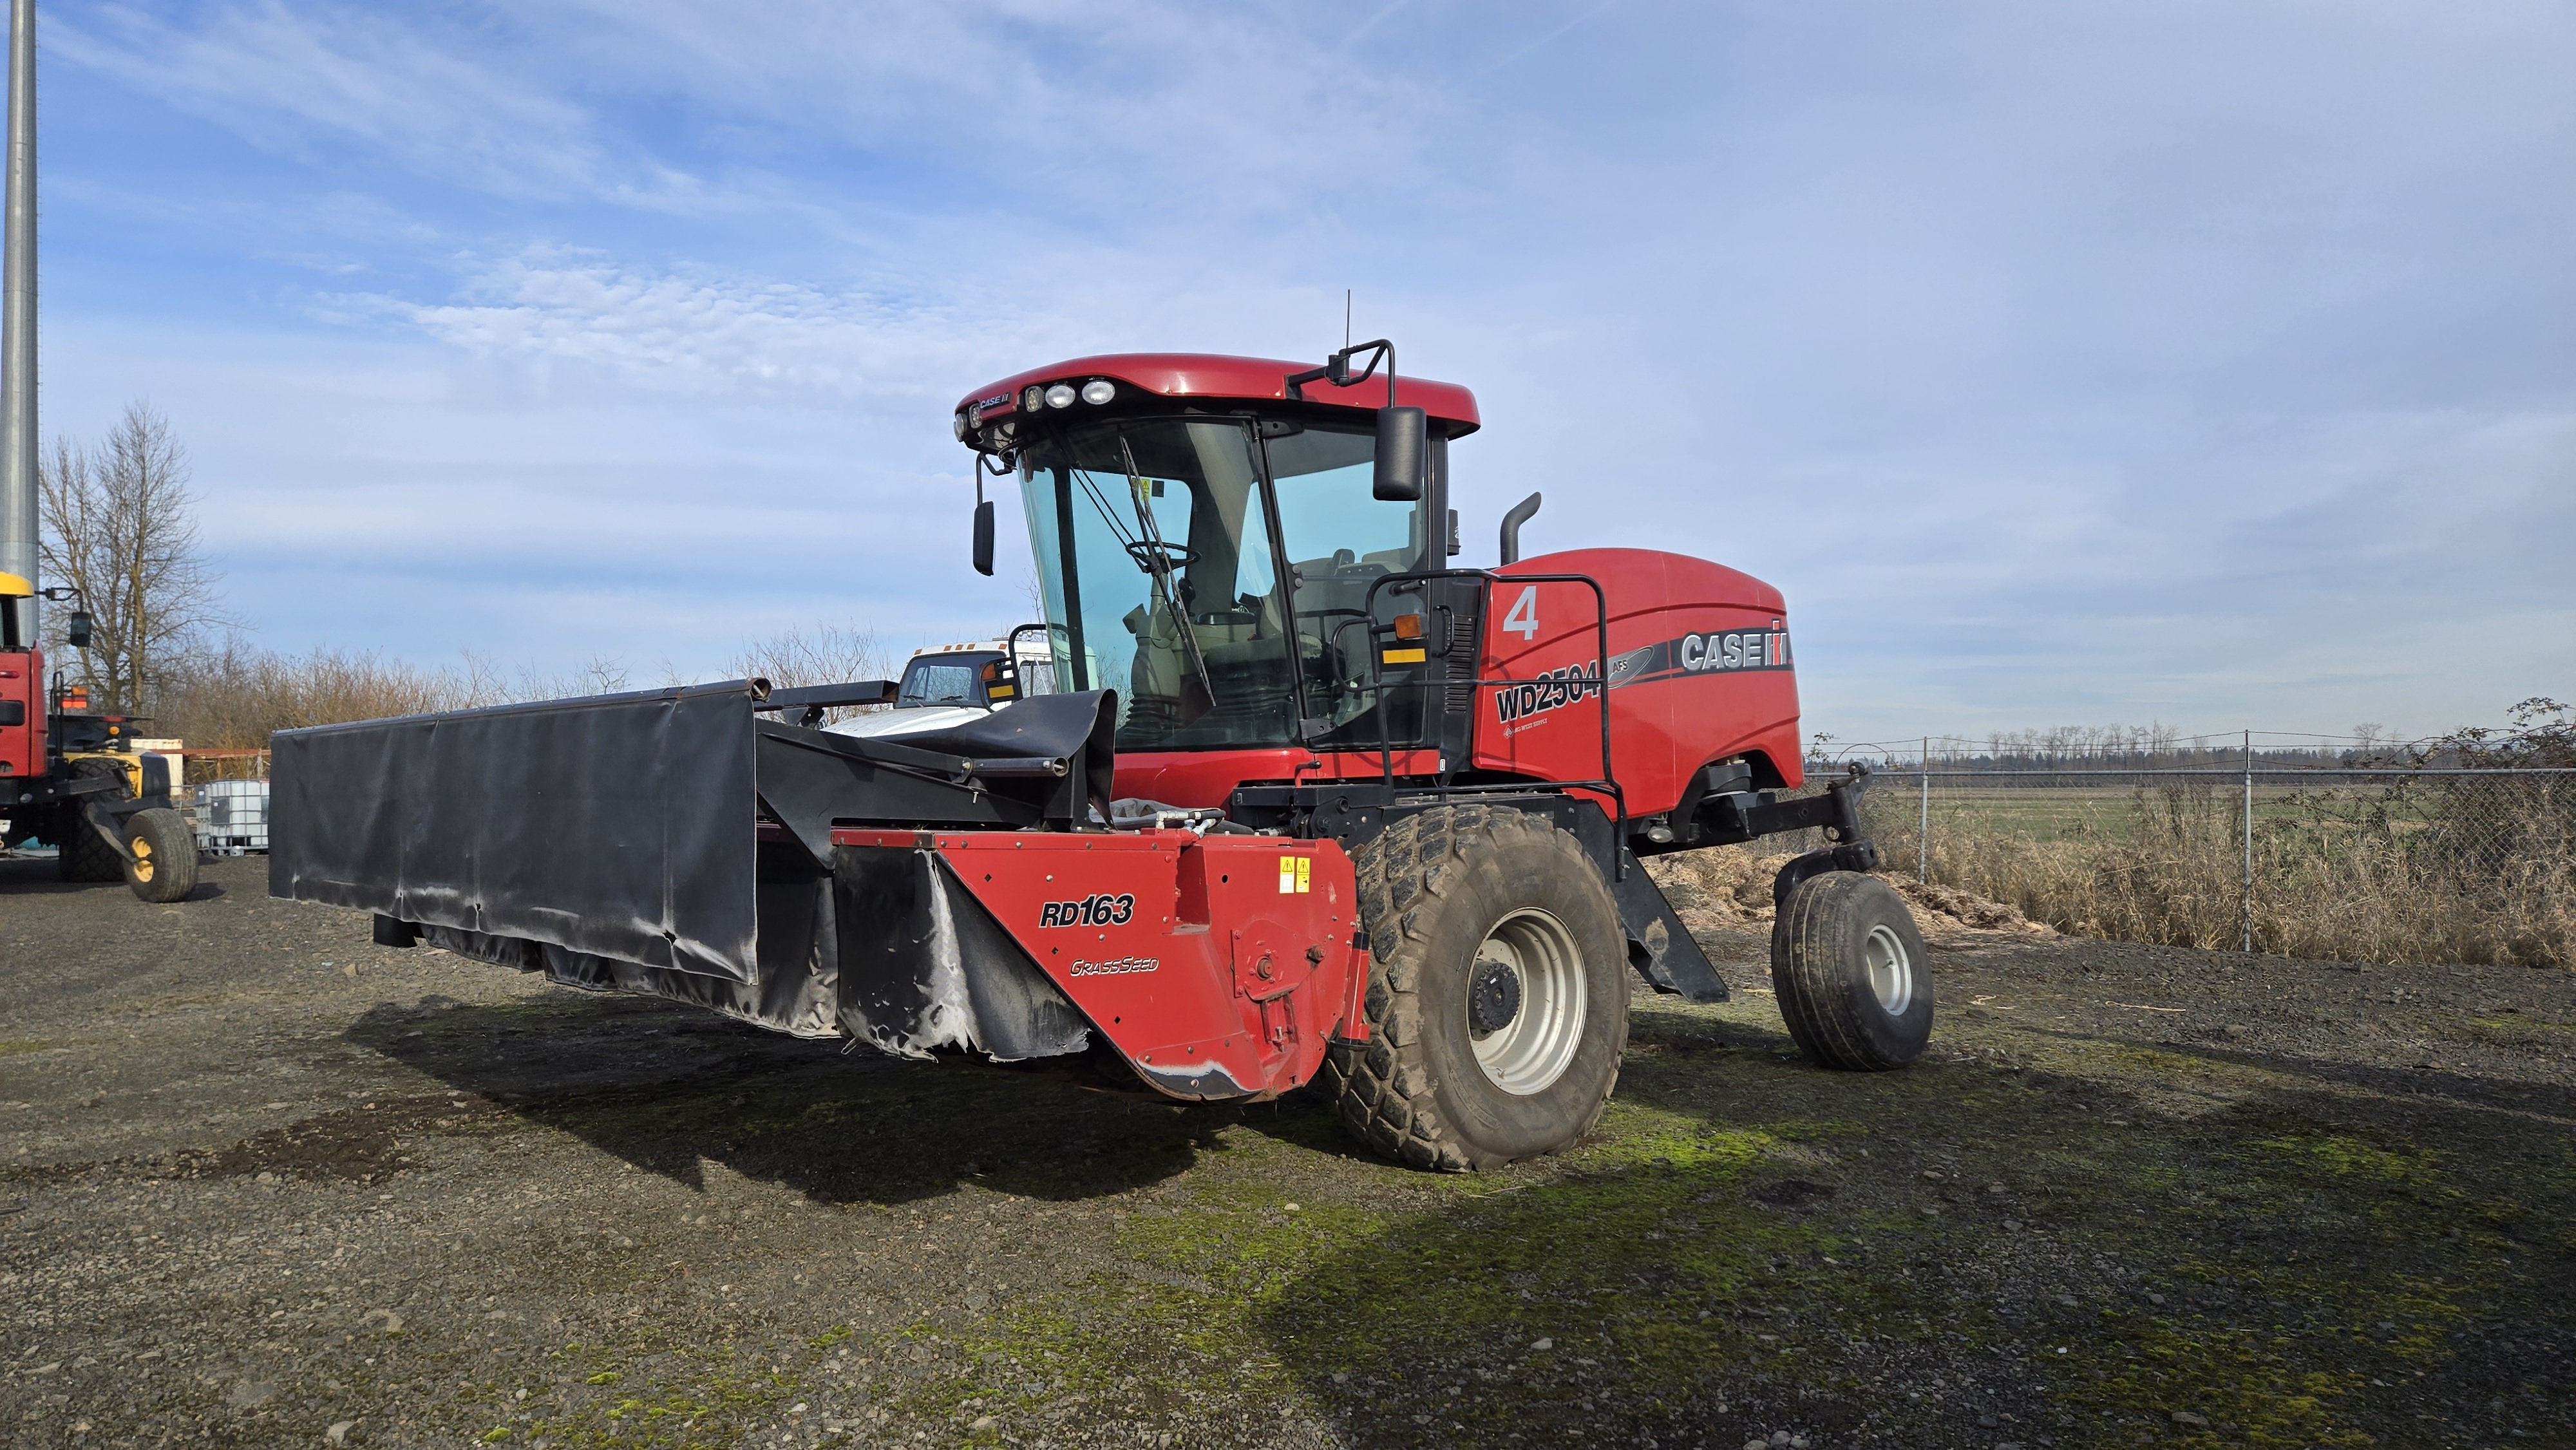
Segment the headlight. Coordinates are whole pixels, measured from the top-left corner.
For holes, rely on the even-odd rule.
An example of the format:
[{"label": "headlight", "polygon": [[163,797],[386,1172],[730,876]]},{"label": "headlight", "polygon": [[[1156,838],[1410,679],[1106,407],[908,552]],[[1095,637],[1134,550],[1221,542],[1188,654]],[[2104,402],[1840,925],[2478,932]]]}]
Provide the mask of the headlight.
[{"label": "headlight", "polygon": [[1040,405],[1042,397],[1051,396],[1039,385],[1031,384],[1022,393],[1021,406],[1024,411],[1034,412]]},{"label": "headlight", "polygon": [[1084,384],[1080,391],[1081,400],[1094,406],[1105,404],[1115,396],[1115,386],[1107,379],[1095,379]]},{"label": "headlight", "polygon": [[1044,402],[1050,407],[1060,409],[1071,406],[1077,397],[1074,388],[1068,384],[1060,383],[1044,389]]},{"label": "headlight", "polygon": [[953,416],[952,421],[953,433],[957,440],[962,441],[968,436],[969,426],[967,417],[963,412]]}]

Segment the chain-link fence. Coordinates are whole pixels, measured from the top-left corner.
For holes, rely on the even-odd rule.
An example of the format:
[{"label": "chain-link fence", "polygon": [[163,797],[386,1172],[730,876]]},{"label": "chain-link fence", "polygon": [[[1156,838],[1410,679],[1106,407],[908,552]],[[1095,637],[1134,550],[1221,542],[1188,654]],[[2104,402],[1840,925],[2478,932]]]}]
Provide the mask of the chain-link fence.
[{"label": "chain-link fence", "polygon": [[[2066,931],[2124,940],[2346,960],[2411,960],[2576,965],[2576,770],[2237,765],[2146,768],[1975,768],[1937,758],[1879,762],[1862,809],[1889,872],[1977,892]],[[1810,762],[1811,791],[1842,767]]]}]

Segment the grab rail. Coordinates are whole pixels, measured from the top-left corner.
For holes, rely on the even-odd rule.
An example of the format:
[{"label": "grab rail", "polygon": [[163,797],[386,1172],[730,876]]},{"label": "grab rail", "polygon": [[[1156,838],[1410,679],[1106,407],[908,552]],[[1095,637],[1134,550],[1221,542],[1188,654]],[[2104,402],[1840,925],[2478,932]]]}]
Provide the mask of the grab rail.
[{"label": "grab rail", "polygon": [[[1608,674],[1609,655],[1606,592],[1596,578],[1582,573],[1515,573],[1507,577],[1490,570],[1470,568],[1391,573],[1371,581],[1364,603],[1364,614],[1371,638],[1369,689],[1376,694],[1382,777],[1390,800],[1397,794],[1386,703],[1395,690],[1442,690],[1463,684],[1479,691],[1489,687],[1556,684],[1592,687],[1598,705],[1601,774],[1598,779],[1546,782],[1563,788],[1592,790],[1610,797],[1616,805],[1612,879],[1624,879],[1628,817],[1624,791],[1614,776]],[[1391,628],[1377,624],[1374,611],[1378,592],[1386,586],[1446,579],[1472,579],[1483,591],[1477,616],[1480,623],[1490,618],[1491,590],[1496,583],[1579,583],[1590,589],[1595,597],[1598,652],[1592,675],[1565,675],[1547,679],[1534,678],[1407,679],[1390,683],[1384,677],[1380,641],[1391,636]],[[1443,760],[1435,793],[1445,801],[1452,793],[1475,794],[1527,789],[1525,782],[1481,786],[1451,786],[1447,764]]]}]

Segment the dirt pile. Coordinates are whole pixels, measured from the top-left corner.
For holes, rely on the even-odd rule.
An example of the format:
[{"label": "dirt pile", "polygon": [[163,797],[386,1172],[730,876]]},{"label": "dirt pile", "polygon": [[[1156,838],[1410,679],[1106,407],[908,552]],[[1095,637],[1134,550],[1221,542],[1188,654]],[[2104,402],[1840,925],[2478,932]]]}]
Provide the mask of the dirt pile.
[{"label": "dirt pile", "polygon": [[1649,858],[1645,864],[1649,873],[1687,922],[1732,925],[1769,922],[1773,919],[1772,883],[1780,866],[1792,858],[1786,854],[1757,855],[1742,847],[1730,846],[1680,852]]},{"label": "dirt pile", "polygon": [[2051,926],[2029,920],[2016,908],[1955,887],[1890,878],[1889,882],[1907,901],[1917,917],[1918,925],[1928,932],[1944,929],[1969,929],[2046,936],[2058,935]]},{"label": "dirt pile", "polygon": [[[1650,858],[1646,869],[1666,893],[1683,919],[1696,930],[1766,925],[1773,920],[1772,882],[1789,854],[1758,855],[1742,847],[1724,846]],[[2002,932],[2033,936],[2055,936],[2053,928],[2028,920],[2014,907],[1953,887],[1882,877],[1906,899],[1926,937],[1945,937],[1967,932]]]}]

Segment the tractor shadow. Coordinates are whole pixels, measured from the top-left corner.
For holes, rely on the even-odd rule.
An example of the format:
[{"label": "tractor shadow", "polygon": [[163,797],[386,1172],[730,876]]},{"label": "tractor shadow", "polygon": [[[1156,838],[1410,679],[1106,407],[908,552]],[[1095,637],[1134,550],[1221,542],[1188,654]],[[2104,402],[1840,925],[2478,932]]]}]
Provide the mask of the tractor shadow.
[{"label": "tractor shadow", "polygon": [[[1350,1445],[1736,1445],[1785,1430],[1829,1444],[1884,1431],[1892,1384],[1911,1444],[2092,1443],[2091,1430],[2196,1405],[2242,1433],[2307,1444],[2366,1434],[2402,1439],[2425,1408],[2505,1435],[2554,1440],[2576,1431],[2576,1401],[2534,1399],[2523,1387],[2563,1377],[2558,1351],[2576,1331],[2576,1144],[2553,1126],[2576,1114],[2576,1088],[2372,1064],[2327,1050],[2295,1055],[2185,1046],[2116,1030],[2051,1032],[2078,1066],[2045,1072],[1949,1050],[1896,1074],[1838,1074],[1813,1068],[1779,1026],[1639,998],[1616,1102],[1601,1131],[1565,1155],[1464,1182],[1448,1204],[1324,1246],[1252,1313],[1258,1332]],[[2285,1338],[2246,1356],[2240,1325],[2257,1322],[2368,1328]],[[2135,1335],[2164,1345],[2159,1374],[2088,1351]],[[1280,1139],[1331,1151],[1332,1112],[1318,1104]],[[2177,1099],[2176,1073],[2227,1084],[2223,1101]],[[2412,1288],[2429,1283],[2452,1298],[2432,1319]],[[1903,1396],[1930,1381],[1950,1386],[1942,1396]]]},{"label": "tractor shadow", "polygon": [[[2494,1085],[2419,1071],[2396,1098],[2346,1064],[2259,1059],[2266,1086],[2189,1115],[2131,1068],[2042,1077],[1957,1058],[1884,1075],[1826,1074],[1788,1055],[1785,1037],[1641,1019],[1619,1103],[1601,1133],[1561,1160],[1506,1169],[1442,1207],[1330,1245],[1254,1311],[1262,1337],[1353,1446],[1526,1444],[1737,1445],[1784,1429],[1828,1444],[1887,1429],[1884,1386],[1947,1382],[1947,1394],[1900,1400],[1908,1442],[1949,1447],[2051,1436],[2070,1446],[2127,1415],[2194,1407],[2285,1443],[2406,1434],[2419,1411],[2545,1442],[2576,1432],[2576,1400],[2534,1398],[2521,1387],[2564,1377],[2556,1349],[2576,1334],[2576,1149],[2561,1137],[2535,1150],[2533,1117],[2564,1114],[2568,1092],[2539,1084],[2518,1113],[2481,1101]],[[2166,1346],[2161,1375],[2089,1351],[2137,1335]],[[2245,1352],[2239,1326],[2258,1321],[2371,1329],[2280,1338]],[[2420,1284],[2447,1285],[2443,1314],[2408,1296]],[[2108,1035],[2093,1044],[2108,1058],[2136,1042]]]},{"label": "tractor shadow", "polygon": [[965,1182],[1024,1197],[1070,1201],[1122,1193],[1179,1174],[1214,1144],[1224,1120],[1188,1109],[1087,1091],[1055,1076],[964,1062],[899,1062],[833,1042],[793,1040],[684,1006],[637,998],[578,998],[504,1007],[467,1005],[434,995],[413,1006],[379,1005],[351,1025],[345,1039],[445,1083],[466,1109],[444,1114],[433,1103],[424,1121],[463,1136],[527,1125],[562,1132],[635,1167],[703,1192],[706,1163],[799,1192],[818,1204],[893,1204],[946,1195]]}]

